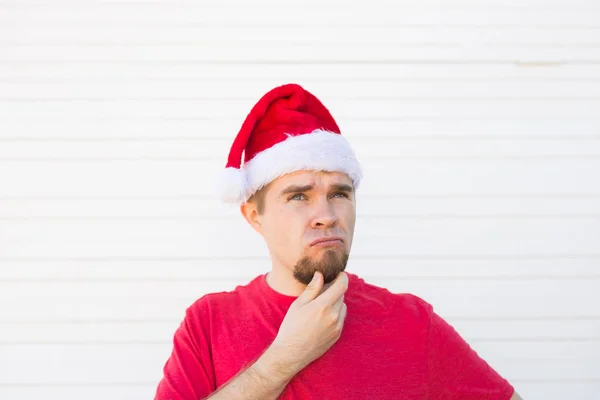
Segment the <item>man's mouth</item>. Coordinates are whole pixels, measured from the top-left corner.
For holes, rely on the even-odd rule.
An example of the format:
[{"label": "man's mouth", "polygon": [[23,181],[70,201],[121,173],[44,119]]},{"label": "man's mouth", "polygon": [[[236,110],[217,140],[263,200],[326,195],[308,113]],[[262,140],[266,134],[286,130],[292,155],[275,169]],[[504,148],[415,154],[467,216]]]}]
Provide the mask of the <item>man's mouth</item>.
[{"label": "man's mouth", "polygon": [[324,237],[318,238],[312,241],[310,244],[311,248],[316,246],[320,247],[325,246],[333,246],[338,245],[343,243],[343,240],[339,237],[335,237],[331,236],[333,237]]}]

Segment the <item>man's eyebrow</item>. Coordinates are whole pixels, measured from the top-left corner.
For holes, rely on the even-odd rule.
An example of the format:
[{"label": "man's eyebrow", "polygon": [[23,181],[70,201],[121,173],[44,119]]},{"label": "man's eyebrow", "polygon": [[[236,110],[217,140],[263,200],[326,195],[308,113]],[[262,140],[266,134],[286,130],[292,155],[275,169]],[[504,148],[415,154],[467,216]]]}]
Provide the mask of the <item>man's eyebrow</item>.
[{"label": "man's eyebrow", "polygon": [[332,187],[335,190],[345,192],[353,192],[353,190],[354,190],[352,186],[347,184],[333,184]]},{"label": "man's eyebrow", "polygon": [[282,191],[281,194],[282,195],[290,193],[296,193],[305,192],[310,190],[314,188],[313,187],[312,185],[305,185],[301,186],[297,185],[291,185]]},{"label": "man's eyebrow", "polygon": [[[313,185],[292,185],[282,190],[281,195],[292,193],[300,193],[309,191],[313,189]],[[353,186],[346,184],[332,184],[331,187],[333,191],[339,191],[351,193],[354,191]]]}]

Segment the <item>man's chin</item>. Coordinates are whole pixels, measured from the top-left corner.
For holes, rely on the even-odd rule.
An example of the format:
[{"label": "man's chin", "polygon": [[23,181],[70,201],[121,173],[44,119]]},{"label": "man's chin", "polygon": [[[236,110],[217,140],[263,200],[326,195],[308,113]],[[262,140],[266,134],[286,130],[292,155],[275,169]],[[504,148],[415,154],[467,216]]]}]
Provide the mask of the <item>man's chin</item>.
[{"label": "man's chin", "polygon": [[300,282],[306,285],[311,281],[315,272],[318,271],[322,273],[324,278],[324,284],[332,282],[337,276],[341,272],[345,270],[349,256],[348,252],[344,252],[333,250],[328,250],[324,253],[316,257],[310,257],[306,256],[300,259],[294,268],[294,277]]}]

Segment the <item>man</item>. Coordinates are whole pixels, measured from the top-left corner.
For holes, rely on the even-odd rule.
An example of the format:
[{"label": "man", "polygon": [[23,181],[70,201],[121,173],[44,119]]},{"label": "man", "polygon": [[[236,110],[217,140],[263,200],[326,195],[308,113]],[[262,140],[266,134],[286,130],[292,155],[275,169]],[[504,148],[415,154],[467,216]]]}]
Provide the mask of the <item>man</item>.
[{"label": "man", "polygon": [[271,271],[232,291],[207,294],[191,305],[174,337],[173,352],[164,367],[164,376],[158,386],[155,400],[316,399],[497,400],[520,399],[511,384],[490,367],[424,300],[409,294],[397,294],[367,283],[356,275],[345,271],[352,244],[356,214],[356,192],[362,178],[361,166],[330,113],[317,98],[298,85],[291,84],[275,88],[261,98],[248,115],[233,143],[222,179],[222,199],[239,204],[243,217],[265,240],[272,262]]}]

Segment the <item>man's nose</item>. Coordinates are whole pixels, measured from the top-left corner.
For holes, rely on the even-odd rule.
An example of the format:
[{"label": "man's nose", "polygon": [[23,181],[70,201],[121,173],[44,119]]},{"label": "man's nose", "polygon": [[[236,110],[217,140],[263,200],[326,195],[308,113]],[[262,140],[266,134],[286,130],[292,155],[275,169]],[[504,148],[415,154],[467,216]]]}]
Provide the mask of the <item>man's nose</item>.
[{"label": "man's nose", "polygon": [[323,200],[318,202],[315,206],[315,212],[313,216],[312,225],[313,228],[327,228],[332,227],[336,225],[338,221],[338,217],[334,211],[334,207],[328,200]]}]

